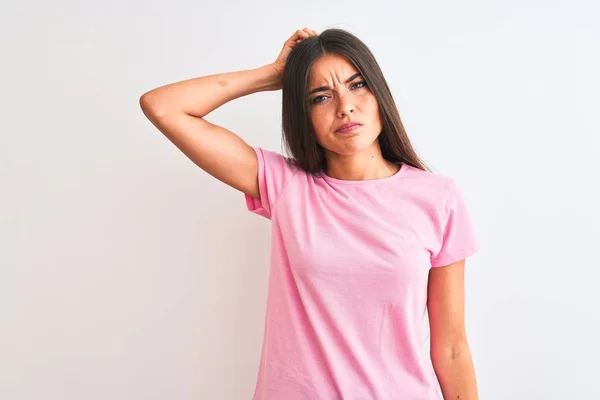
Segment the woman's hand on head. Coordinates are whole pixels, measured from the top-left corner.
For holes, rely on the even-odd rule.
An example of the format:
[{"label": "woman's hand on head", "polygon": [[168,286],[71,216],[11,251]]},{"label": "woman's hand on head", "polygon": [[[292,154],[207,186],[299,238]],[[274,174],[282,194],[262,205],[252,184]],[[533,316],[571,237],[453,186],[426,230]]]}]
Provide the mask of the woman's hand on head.
[{"label": "woman's hand on head", "polygon": [[312,30],[307,27],[301,30],[298,30],[289,38],[285,41],[282,49],[276,60],[271,64],[279,78],[281,81],[285,67],[286,62],[289,55],[291,51],[296,45],[304,40],[309,37],[314,36],[318,36],[319,34],[316,30]]}]

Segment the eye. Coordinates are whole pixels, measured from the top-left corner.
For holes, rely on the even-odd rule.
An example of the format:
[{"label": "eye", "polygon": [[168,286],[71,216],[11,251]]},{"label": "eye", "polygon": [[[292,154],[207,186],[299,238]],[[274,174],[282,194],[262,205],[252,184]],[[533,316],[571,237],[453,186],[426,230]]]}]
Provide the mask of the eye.
[{"label": "eye", "polygon": [[[364,81],[359,81],[357,82],[351,86],[352,88],[356,87],[360,88],[367,87],[366,82]],[[319,99],[320,99],[327,96],[317,96],[311,100],[311,104],[316,104],[320,103]]]},{"label": "eye", "polygon": [[319,99],[323,97],[327,97],[325,96],[318,96],[314,98],[313,98],[311,102],[312,104],[316,104],[321,102],[320,101],[316,101]]}]

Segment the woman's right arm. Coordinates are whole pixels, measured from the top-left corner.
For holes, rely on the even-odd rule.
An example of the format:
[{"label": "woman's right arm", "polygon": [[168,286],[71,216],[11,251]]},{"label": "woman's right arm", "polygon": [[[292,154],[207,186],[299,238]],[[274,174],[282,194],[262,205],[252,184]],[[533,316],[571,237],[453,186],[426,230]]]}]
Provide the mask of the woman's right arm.
[{"label": "woman's right arm", "polygon": [[225,128],[208,122],[203,117],[228,101],[257,92],[279,89],[281,76],[278,68],[271,63],[260,68],[210,75],[178,82],[159,87],[143,94],[139,101],[145,116],[177,147],[200,168],[221,181],[255,198],[260,200],[258,184],[258,162],[255,150],[239,136]]},{"label": "woman's right arm", "polygon": [[228,101],[260,91],[275,90],[281,89],[283,72],[289,54],[296,44],[311,36],[319,35],[317,31],[306,28],[297,31],[285,41],[277,58],[273,63],[254,69],[210,75],[178,82],[153,89],[140,97],[140,105],[147,118],[174,144],[189,158],[202,169],[219,180],[255,198],[260,201],[258,178],[258,158],[255,150],[240,137],[227,129],[206,121],[203,117]]}]

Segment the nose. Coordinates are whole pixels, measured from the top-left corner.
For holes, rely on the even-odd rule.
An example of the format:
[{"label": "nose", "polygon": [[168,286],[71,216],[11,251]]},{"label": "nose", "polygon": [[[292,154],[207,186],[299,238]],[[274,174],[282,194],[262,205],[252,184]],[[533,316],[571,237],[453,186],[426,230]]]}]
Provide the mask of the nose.
[{"label": "nose", "polygon": [[338,99],[339,97],[338,106],[338,116],[341,120],[346,116],[351,115],[354,111],[355,107],[352,100],[352,96],[348,94],[344,93],[345,94],[339,94]]}]

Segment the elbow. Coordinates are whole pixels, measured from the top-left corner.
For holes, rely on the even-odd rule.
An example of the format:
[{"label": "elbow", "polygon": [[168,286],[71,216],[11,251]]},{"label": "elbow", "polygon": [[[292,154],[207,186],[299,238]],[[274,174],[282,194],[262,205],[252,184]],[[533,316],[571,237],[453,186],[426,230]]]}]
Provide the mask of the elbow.
[{"label": "elbow", "polygon": [[464,341],[461,342],[449,344],[441,346],[431,346],[430,352],[430,356],[433,362],[440,361],[444,362],[453,361],[461,358],[465,356],[470,356],[470,349],[468,343]]},{"label": "elbow", "polygon": [[154,107],[156,100],[152,90],[141,95],[139,99],[139,104],[141,108],[145,111],[150,109]]},{"label": "elbow", "polygon": [[149,91],[140,96],[139,101],[139,105],[143,112],[147,117],[159,118],[165,114],[164,107],[161,106],[161,102],[153,91]]}]

